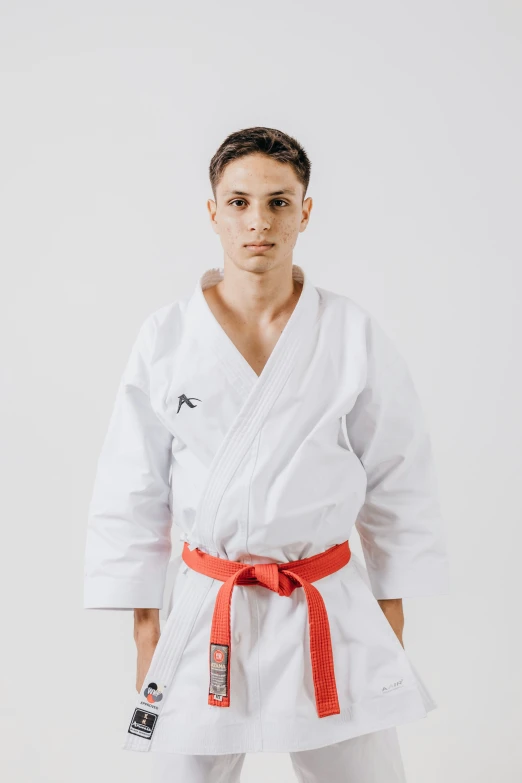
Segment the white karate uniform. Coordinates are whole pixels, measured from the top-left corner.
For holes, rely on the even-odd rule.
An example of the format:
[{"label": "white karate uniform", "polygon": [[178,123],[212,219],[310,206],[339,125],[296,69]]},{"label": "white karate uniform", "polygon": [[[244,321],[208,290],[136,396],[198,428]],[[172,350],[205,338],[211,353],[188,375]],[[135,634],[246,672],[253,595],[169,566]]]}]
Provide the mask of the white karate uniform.
[{"label": "white karate uniform", "polygon": [[296,264],[292,276],[304,283],[300,298],[260,376],[255,373],[216,320],[201,291],[224,277],[224,268],[210,269],[199,279],[192,295],[161,307],[144,320],[127,362],[98,464],[89,515],[86,547],[85,608],[163,607],[165,580],[171,554],[171,524],[178,526],[181,540],[215,556],[252,564],[286,562],[309,557],[347,540],[355,524],[360,535],[366,567],[355,554],[340,570],[314,582],[327,608],[340,713],[319,718],[316,710],[309,645],[308,605],[301,588],[284,597],[260,585],[236,585],[231,600],[230,707],[209,706],[209,639],[215,599],[222,582],[190,569],[178,555],[169,564],[176,570],[166,620],[143,687],[130,712],[121,747],[129,750],[212,756],[260,752],[297,752],[316,749],[421,718],[437,706],[375,600],[439,594],[449,591],[448,564],[431,447],[419,400],[405,362],[374,317],[348,297],[315,286]]}]

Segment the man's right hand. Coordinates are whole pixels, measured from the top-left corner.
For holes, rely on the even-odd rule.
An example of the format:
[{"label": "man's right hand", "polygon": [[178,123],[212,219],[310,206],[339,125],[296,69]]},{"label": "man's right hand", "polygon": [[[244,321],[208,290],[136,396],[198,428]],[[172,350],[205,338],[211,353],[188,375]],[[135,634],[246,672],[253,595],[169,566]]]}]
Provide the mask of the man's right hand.
[{"label": "man's right hand", "polygon": [[139,694],[143,690],[144,680],[148,670],[157,644],[160,637],[159,609],[134,609],[134,638],[137,649],[137,660],[136,689]]}]

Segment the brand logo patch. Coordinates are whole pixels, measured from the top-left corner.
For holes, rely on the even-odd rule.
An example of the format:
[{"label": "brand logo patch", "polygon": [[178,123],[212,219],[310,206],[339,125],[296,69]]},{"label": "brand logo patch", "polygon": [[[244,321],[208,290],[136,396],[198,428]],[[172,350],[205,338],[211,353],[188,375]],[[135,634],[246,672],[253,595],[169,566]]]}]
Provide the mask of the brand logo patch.
[{"label": "brand logo patch", "polygon": [[158,716],[152,713],[139,709],[135,709],[135,710],[127,732],[150,740],[152,736]]},{"label": "brand logo patch", "polygon": [[156,683],[152,682],[144,688],[143,694],[149,703],[153,704],[162,700],[163,696],[162,690]]},{"label": "brand logo patch", "polygon": [[178,414],[183,403],[186,403],[190,408],[194,408],[198,406],[193,405],[191,401],[193,400],[202,401],[198,398],[193,397],[191,398],[187,398],[185,394],[183,394],[178,397],[179,403],[177,412]]}]

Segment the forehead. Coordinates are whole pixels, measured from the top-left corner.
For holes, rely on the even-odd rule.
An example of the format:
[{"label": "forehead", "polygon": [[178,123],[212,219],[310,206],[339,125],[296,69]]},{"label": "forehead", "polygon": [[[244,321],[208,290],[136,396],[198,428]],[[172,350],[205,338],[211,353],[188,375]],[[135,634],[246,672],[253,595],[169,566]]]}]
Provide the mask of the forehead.
[{"label": "forehead", "polygon": [[250,154],[234,160],[226,165],[218,187],[224,194],[241,191],[245,193],[273,191],[284,191],[298,193],[301,186],[294,169],[291,164],[278,161],[268,156],[260,154]]}]

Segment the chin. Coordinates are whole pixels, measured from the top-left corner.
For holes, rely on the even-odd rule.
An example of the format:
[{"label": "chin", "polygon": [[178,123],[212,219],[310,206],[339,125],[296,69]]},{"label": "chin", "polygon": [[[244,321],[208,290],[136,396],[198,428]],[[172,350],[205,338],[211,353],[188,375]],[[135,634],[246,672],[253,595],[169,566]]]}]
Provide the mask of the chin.
[{"label": "chin", "polygon": [[248,257],[242,254],[238,254],[239,256],[230,257],[230,259],[236,268],[246,271],[255,272],[263,272],[265,271],[273,266],[273,259],[264,258],[263,254],[258,255],[252,254],[248,251]]}]

